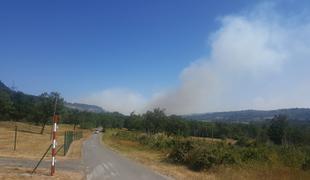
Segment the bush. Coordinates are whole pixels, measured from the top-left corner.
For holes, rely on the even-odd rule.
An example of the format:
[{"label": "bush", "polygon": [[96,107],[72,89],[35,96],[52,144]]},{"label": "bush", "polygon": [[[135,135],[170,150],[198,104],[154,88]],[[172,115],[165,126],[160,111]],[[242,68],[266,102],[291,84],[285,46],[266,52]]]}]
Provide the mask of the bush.
[{"label": "bush", "polygon": [[306,157],[302,165],[302,169],[305,170],[310,170],[310,157]]},{"label": "bush", "polygon": [[188,158],[188,154],[194,147],[194,145],[192,141],[188,140],[183,140],[175,142],[175,145],[169,154],[168,158],[173,162],[178,163],[184,163],[186,162]]},{"label": "bush", "polygon": [[243,137],[241,137],[241,139],[240,137],[236,143],[236,145],[243,147],[253,147],[257,144],[256,143],[255,141],[251,141],[250,139]]},{"label": "bush", "polygon": [[157,134],[150,136],[149,136],[146,134],[141,134],[136,136],[136,140],[140,143],[144,145],[146,145],[152,148],[155,148],[159,150],[164,149],[172,149],[170,148],[174,147],[175,141],[173,137],[169,137],[166,135],[162,133],[157,133]]},{"label": "bush", "polygon": [[254,161],[258,161],[265,162],[269,160],[268,156],[268,152],[267,152],[266,148],[258,147],[244,147],[246,148],[241,148],[239,152],[241,161],[245,162]]},{"label": "bush", "polygon": [[207,169],[210,168],[215,165],[217,160],[214,154],[213,154],[206,150],[200,150],[196,151],[193,151],[193,152],[188,160],[189,162],[189,166],[194,170],[201,170],[207,168]]},{"label": "bush", "polygon": [[199,148],[196,148],[192,151],[190,153],[187,160],[188,163],[190,168],[194,170],[199,171],[204,169],[208,169],[218,164],[219,162],[218,158],[216,155],[216,153],[212,152],[213,151],[209,149],[204,147],[203,148],[197,147]]},{"label": "bush", "polygon": [[291,167],[300,168],[304,162],[306,156],[305,151],[304,153],[302,149],[295,147],[280,147],[282,148],[278,149],[278,154],[280,157],[281,162],[286,166]]},{"label": "bush", "polygon": [[238,162],[238,159],[234,150],[233,146],[226,145],[221,143],[217,144],[209,144],[198,141],[194,141],[184,140],[177,143],[177,144],[172,150],[169,155],[169,159],[176,163],[182,163],[188,165],[188,167],[194,170],[199,171],[204,169],[208,169],[218,165],[234,164]]},{"label": "bush", "polygon": [[184,138],[176,136],[168,136],[163,133],[159,133],[152,135],[130,131],[119,131],[112,136],[119,138],[134,141],[138,141],[139,143],[154,149],[163,150],[169,150],[168,160],[174,163],[178,163],[186,165],[191,169],[198,171],[222,165],[241,164],[245,164],[254,162],[263,163],[280,163],[288,167],[301,168],[305,170],[310,170],[310,147],[303,146],[297,147],[290,146],[286,147],[280,146],[258,146],[255,142],[245,138],[240,138],[236,145],[231,145],[224,143],[210,143],[197,139],[191,138],[193,139]]},{"label": "bush", "polygon": [[153,135],[151,139],[150,146],[151,144],[151,147],[158,149],[169,149],[174,146],[174,141],[172,137],[168,137],[168,136],[162,133],[158,133],[154,135]]},{"label": "bush", "polygon": [[120,139],[127,140],[135,141],[136,140],[136,136],[138,136],[133,132],[121,130],[122,131],[117,131],[116,133],[112,134],[114,136]]},{"label": "bush", "polygon": [[149,136],[147,134],[143,133],[137,136],[137,140],[140,144],[147,145],[149,141]]}]

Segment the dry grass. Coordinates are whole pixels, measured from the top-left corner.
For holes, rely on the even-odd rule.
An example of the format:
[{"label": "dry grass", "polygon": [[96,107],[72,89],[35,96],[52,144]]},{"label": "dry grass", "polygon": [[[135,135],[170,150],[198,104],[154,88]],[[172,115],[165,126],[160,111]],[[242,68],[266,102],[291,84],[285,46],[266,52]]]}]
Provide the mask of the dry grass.
[{"label": "dry grass", "polygon": [[[47,125],[43,134],[39,134],[42,126],[37,126],[25,123],[5,122],[0,122],[0,157],[10,157],[32,159],[36,160],[40,159],[43,154],[49,146],[51,142],[50,138],[50,134],[52,126],[51,125]],[[38,169],[34,175],[31,175],[31,168],[20,168],[14,167],[0,166],[0,180],[9,179],[15,180],[16,179],[33,179],[37,180],[46,179],[70,179],[74,180],[83,179],[83,174],[78,172],[66,171],[57,170],[57,171],[54,177],[49,176],[49,169]],[[91,131],[87,130],[83,130],[83,134],[84,138],[80,140],[76,141],[72,143],[68,152],[65,157],[62,149],[58,152],[57,157],[58,160],[65,159],[81,159],[81,151],[82,141],[91,135]],[[58,147],[64,143],[64,132],[68,130],[73,130],[73,126],[60,124],[57,133],[57,137]],[[15,129],[15,125],[18,126],[17,141],[17,147],[16,151],[13,151]],[[48,152],[46,159],[50,158],[52,152]]]},{"label": "dry grass", "polygon": [[72,159],[80,159],[82,154],[81,155],[82,143],[84,139],[82,139],[80,140],[74,141],[70,146],[70,148],[68,152],[67,153],[66,157]]},{"label": "dry grass", "polygon": [[52,179],[74,180],[79,180],[83,179],[83,175],[81,173],[77,172],[61,171],[57,171],[53,177],[50,176],[49,171],[50,170],[44,169],[37,169],[36,173],[32,175],[31,174],[31,170],[33,169],[26,168],[22,168],[4,167],[0,166],[0,180],[14,180],[21,179],[26,180],[30,179],[33,180]]},{"label": "dry grass", "polygon": [[172,177],[176,179],[186,179],[203,180],[211,179],[254,180],[259,180],[263,179],[270,180],[281,180],[310,179],[310,171],[303,171],[299,169],[295,169],[283,167],[276,167],[262,166],[255,164],[244,167],[237,166],[225,167],[219,167],[208,171],[198,172],[193,171],[182,165],[171,164],[165,160],[168,154],[165,152],[157,151],[141,145],[137,142],[122,140],[112,137],[113,130],[107,130],[103,137],[104,144],[108,145],[110,147],[114,150],[119,152],[123,154],[129,158],[133,159],[141,163],[162,174]]},{"label": "dry grass", "polygon": [[284,167],[278,166],[280,167],[271,167],[255,165],[250,165],[246,167],[233,167],[219,168],[214,172],[216,175],[217,179],[221,179],[226,180],[226,179],[251,180],[303,180],[310,179],[310,175],[309,171],[303,171],[299,169]]},{"label": "dry grass", "polygon": [[[7,157],[16,157],[32,159],[36,159],[40,158],[47,149],[51,142],[50,138],[50,134],[52,126],[51,125],[47,125],[43,134],[39,134],[40,130],[41,130],[41,126],[37,126],[25,123],[13,122],[5,121],[7,122],[0,122],[0,156]],[[67,157],[64,157],[63,148],[57,153],[58,159],[63,159],[68,157],[78,159],[81,155],[80,149],[82,140],[74,142],[70,148],[70,152],[67,155]],[[60,124],[57,133],[57,137],[58,147],[64,143],[64,132],[67,130],[72,130],[74,126],[70,125],[66,125]],[[15,124],[18,127],[16,151],[13,151],[14,144]],[[87,137],[92,132],[83,130],[84,137]],[[49,157],[50,153],[46,156]]]},{"label": "dry grass", "polygon": [[229,138],[223,140],[223,139],[216,138],[202,137],[189,137],[189,139],[196,139],[208,142],[208,143],[217,142],[225,142],[231,144],[235,144],[237,141],[233,139],[229,139]]}]

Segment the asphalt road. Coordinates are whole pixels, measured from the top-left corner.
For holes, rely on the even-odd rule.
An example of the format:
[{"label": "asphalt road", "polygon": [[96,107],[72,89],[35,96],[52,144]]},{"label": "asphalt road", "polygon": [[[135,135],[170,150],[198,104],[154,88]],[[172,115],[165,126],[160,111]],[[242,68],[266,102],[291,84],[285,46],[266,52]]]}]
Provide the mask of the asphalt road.
[{"label": "asphalt road", "polygon": [[94,134],[91,138],[85,141],[83,145],[83,158],[82,163],[85,168],[85,174],[87,180],[102,180],[106,179],[125,180],[158,180],[167,179],[167,178],[157,173],[152,171],[146,167],[112,151],[100,143],[100,139],[102,136],[102,134]]}]

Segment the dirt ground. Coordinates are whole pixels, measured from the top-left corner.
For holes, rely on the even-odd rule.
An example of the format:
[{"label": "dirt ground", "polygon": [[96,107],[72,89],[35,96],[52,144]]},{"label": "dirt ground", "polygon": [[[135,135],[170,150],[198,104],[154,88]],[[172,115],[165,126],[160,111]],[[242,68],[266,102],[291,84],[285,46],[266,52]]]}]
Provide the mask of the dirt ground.
[{"label": "dirt ground", "polygon": [[[45,152],[51,143],[50,134],[52,126],[51,125],[47,125],[43,134],[40,134],[41,126],[32,125],[30,124],[17,122],[7,121],[3,122],[3,120],[0,124],[0,157],[9,158],[26,159],[35,161],[39,161],[39,160]],[[49,177],[49,168],[39,168],[33,176],[29,173],[33,170],[27,166],[15,166],[11,164],[10,166],[0,165],[0,180],[5,179],[74,179],[83,179],[83,173],[76,171],[63,171],[60,169],[58,169],[54,177]],[[79,160],[81,157],[81,151],[82,143],[86,138],[90,136],[91,131],[87,130],[83,130],[83,137],[81,140],[77,140],[72,143],[68,152],[66,156],[64,156],[63,147],[58,153],[56,159],[61,161],[64,160]],[[73,126],[69,125],[59,124],[57,131],[57,139],[58,149],[64,142],[64,132],[68,130],[73,130]],[[18,128],[17,136],[16,151],[13,150],[14,146],[15,126]],[[50,150],[44,160],[50,161],[51,157],[51,150]],[[82,129],[77,128],[78,131]]]},{"label": "dirt ground", "polygon": [[[50,134],[52,126],[51,125],[47,125],[43,134],[39,134],[41,127],[24,123],[5,121],[7,122],[0,122],[0,156],[5,157],[17,157],[33,159],[37,159],[41,157],[47,149],[51,143]],[[63,159],[64,158],[68,158],[79,159],[81,156],[81,151],[80,151],[83,139],[81,140],[73,142],[66,157],[64,157],[63,147],[57,154],[57,158]],[[64,132],[67,130],[73,130],[73,126],[60,124],[57,130],[57,143],[59,148],[64,142]],[[15,124],[18,128],[17,136],[16,151],[13,150],[14,146]],[[83,130],[83,136],[88,137],[91,132],[89,131]],[[47,155],[47,158],[51,156],[50,151]]]},{"label": "dirt ground", "polygon": [[15,180],[19,179],[28,180],[28,179],[35,180],[50,179],[69,180],[79,180],[83,179],[83,174],[79,173],[81,172],[61,171],[57,171],[53,177],[48,173],[50,173],[49,170],[45,169],[38,169],[32,176],[31,171],[33,170],[29,168],[9,167],[1,167],[0,165],[0,180]]}]

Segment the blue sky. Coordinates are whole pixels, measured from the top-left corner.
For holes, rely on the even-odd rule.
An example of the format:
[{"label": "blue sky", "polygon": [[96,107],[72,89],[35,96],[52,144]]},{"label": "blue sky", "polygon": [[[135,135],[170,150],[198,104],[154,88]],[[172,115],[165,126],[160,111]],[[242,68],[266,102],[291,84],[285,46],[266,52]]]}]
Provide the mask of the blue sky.
[{"label": "blue sky", "polygon": [[84,93],[109,87],[124,87],[137,90],[147,95],[158,88],[176,85],[180,71],[192,61],[208,51],[206,42],[209,33],[217,27],[216,17],[237,11],[248,4],[244,1],[238,1],[227,3],[215,1],[187,1],[183,0],[171,1],[162,0],[156,1],[94,1],[90,3],[83,1],[43,1],[2,1],[0,7],[0,55],[1,65],[0,74],[1,80],[10,85],[14,82],[19,90],[34,94],[38,94],[44,91],[58,90],[66,97],[73,100]]},{"label": "blue sky", "polygon": [[[99,98],[101,92],[106,90],[116,96],[120,94],[130,98],[142,97],[136,103],[151,104],[146,102],[169,91],[177,89],[183,84],[182,75],[185,70],[192,67],[192,63],[206,56],[206,61],[212,61],[212,35],[218,33],[222,27],[226,27],[223,19],[227,16],[241,16],[250,17],[249,12],[262,2],[242,0],[229,1],[179,0],[158,0],[122,1],[118,0],[102,1],[41,1],[11,1],[0,1],[0,80],[10,86],[14,83],[18,90],[32,94],[39,94],[45,91],[59,91],[67,100],[97,104],[102,106],[106,106],[90,99]],[[276,11],[279,16],[292,17],[298,13],[302,16],[308,16],[309,1],[300,1],[296,2],[289,0],[285,1],[275,1],[276,6],[272,6],[272,11]],[[243,108],[247,106],[229,107],[222,110]],[[113,108],[128,105],[128,100],[127,104],[122,102]],[[209,111],[200,108],[198,111],[194,109],[187,112]],[[261,98],[256,93],[254,98]],[[110,91],[117,91],[116,95]]]}]

